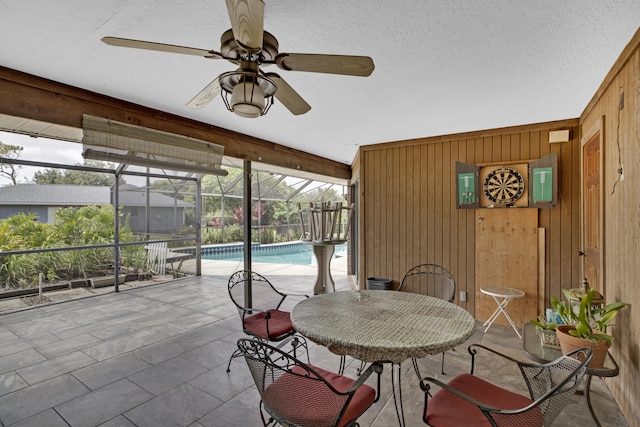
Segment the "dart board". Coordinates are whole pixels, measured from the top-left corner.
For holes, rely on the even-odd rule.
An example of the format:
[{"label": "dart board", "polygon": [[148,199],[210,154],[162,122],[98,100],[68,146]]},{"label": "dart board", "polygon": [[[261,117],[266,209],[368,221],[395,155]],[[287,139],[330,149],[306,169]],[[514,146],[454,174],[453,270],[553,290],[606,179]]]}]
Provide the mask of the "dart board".
[{"label": "dart board", "polygon": [[483,184],[483,191],[486,197],[491,201],[500,205],[508,205],[512,204],[522,196],[524,189],[524,180],[522,176],[517,170],[506,167],[500,167],[490,172],[486,177]]}]

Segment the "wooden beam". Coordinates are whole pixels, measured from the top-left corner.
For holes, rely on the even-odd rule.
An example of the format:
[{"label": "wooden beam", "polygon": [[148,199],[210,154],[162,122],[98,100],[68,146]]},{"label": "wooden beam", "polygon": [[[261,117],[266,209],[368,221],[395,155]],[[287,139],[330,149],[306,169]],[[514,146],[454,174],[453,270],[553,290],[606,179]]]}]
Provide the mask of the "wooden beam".
[{"label": "wooden beam", "polygon": [[524,132],[530,132],[538,130],[543,130],[547,132],[552,129],[578,126],[579,122],[577,118],[566,119],[555,121],[513,126],[507,127],[472,131],[454,134],[418,138],[407,140],[394,141],[364,146],[361,146],[360,151],[363,152],[381,150],[385,150],[392,147],[408,146],[417,145],[441,143],[448,143],[454,140],[467,140],[475,138],[483,138],[513,134],[518,134]]},{"label": "wooden beam", "polygon": [[219,144],[225,147],[225,155],[234,158],[259,162],[301,171],[344,179],[350,179],[352,169],[348,165],[278,144],[175,115],[49,80],[0,66],[0,113],[50,123],[82,128],[82,114],[88,114],[122,122],[173,133]]}]

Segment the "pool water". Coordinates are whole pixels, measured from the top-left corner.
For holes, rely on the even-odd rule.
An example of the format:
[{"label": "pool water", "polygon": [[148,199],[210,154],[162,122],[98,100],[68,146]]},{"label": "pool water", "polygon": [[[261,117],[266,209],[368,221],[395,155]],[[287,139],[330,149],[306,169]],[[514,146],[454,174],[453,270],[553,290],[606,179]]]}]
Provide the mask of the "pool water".
[{"label": "pool water", "polygon": [[[304,244],[300,244],[281,246],[283,245],[268,245],[254,246],[252,249],[252,262],[287,264],[306,265],[316,264],[311,245]],[[236,252],[206,253],[202,254],[202,260],[219,260],[240,261],[244,260],[243,251]],[[346,255],[346,243],[344,244],[336,245],[333,257],[338,258]]]}]

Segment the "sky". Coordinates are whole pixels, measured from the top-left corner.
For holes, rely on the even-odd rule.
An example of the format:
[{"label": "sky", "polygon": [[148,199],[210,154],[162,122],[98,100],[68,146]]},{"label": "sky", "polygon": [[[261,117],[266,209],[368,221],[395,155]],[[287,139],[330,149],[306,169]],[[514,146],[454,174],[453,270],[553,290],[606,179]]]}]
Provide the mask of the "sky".
[{"label": "sky", "polygon": [[[12,133],[0,132],[0,142],[11,145],[15,145],[24,147],[19,158],[24,160],[73,165],[74,164],[83,162],[82,151],[82,144],[48,139],[46,138],[34,138],[29,136]],[[39,168],[24,166],[20,166],[18,174],[18,183],[25,183],[31,182],[33,175]],[[0,176],[0,186],[9,185],[11,184],[10,178]]]}]

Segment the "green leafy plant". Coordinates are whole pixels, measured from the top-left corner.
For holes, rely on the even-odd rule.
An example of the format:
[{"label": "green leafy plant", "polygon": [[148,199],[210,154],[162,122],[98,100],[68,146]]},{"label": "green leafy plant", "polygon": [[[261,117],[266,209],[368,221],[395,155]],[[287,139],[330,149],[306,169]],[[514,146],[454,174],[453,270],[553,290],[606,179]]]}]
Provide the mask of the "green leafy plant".
[{"label": "green leafy plant", "polygon": [[562,319],[565,324],[575,326],[575,328],[568,331],[570,335],[577,337],[586,339],[592,342],[606,341],[610,345],[614,338],[606,333],[607,328],[620,310],[629,304],[621,302],[615,302],[603,307],[599,305],[594,305],[593,300],[595,293],[595,289],[590,289],[580,298],[577,312],[566,302],[571,300],[569,291],[563,288],[563,292],[567,301],[561,301],[552,296],[551,303]]},{"label": "green leafy plant", "polygon": [[173,262],[171,262],[171,266],[172,278],[177,279],[177,278],[181,278],[183,276],[182,269],[182,268],[184,260],[185,259],[181,260],[180,261],[177,268],[174,268]]},{"label": "green leafy plant", "polygon": [[539,328],[545,330],[554,330],[557,328],[558,324],[552,322],[548,322],[544,314],[540,314],[537,319],[531,320],[529,321],[538,327]]},{"label": "green leafy plant", "polygon": [[[70,207],[57,210],[54,216],[55,224],[40,223],[36,215],[20,213],[0,220],[0,252],[25,250],[29,249],[68,248],[64,251],[47,252],[6,256],[0,257],[0,291],[4,288],[20,288],[38,286],[40,272],[45,274],[46,282],[101,276],[113,274],[114,251],[112,247],[78,249],[77,246],[111,244],[114,238],[114,211],[111,205],[100,206]],[[132,247],[126,246],[121,248],[122,264],[128,267],[144,267],[146,256],[140,246]],[[120,229],[120,242],[136,241],[126,219]]]}]

